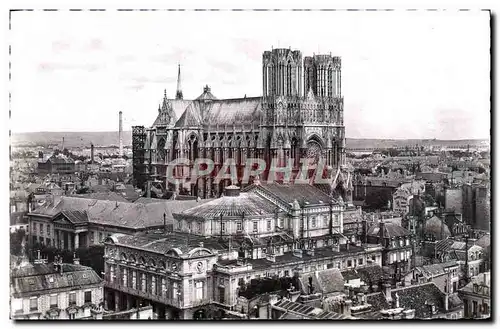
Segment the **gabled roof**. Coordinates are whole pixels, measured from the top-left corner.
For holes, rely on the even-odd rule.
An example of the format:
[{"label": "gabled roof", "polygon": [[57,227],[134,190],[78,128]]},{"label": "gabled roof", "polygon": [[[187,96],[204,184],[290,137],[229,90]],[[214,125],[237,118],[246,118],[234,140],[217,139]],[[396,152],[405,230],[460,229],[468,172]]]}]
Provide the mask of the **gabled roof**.
[{"label": "gabled roof", "polygon": [[259,185],[253,184],[244,190],[250,191],[255,189],[258,194],[259,189],[266,191],[287,204],[291,204],[296,200],[304,206],[309,204],[310,205],[324,204],[328,205],[331,200],[330,196],[314,186],[307,184],[294,184],[262,183]]},{"label": "gabled roof", "polygon": [[42,293],[46,293],[52,289],[65,289],[70,290],[76,287],[82,287],[103,284],[102,280],[92,268],[80,265],[72,264],[62,264],[63,269],[62,273],[55,268],[53,264],[29,264],[11,271],[11,292],[16,297],[29,296]]},{"label": "gabled roof", "polygon": [[298,303],[299,302],[293,302],[284,298],[273,305],[272,304],[272,308],[276,308],[286,310],[287,314],[293,314],[295,315],[292,319],[330,320],[353,319],[353,317],[347,316],[339,313],[324,311],[324,310],[307,305]]},{"label": "gabled roof", "polygon": [[[398,237],[407,236],[411,235],[411,232],[400,226],[394,223],[385,221],[383,236],[391,238],[392,237]],[[367,235],[372,236],[379,236],[380,234],[380,225],[381,224],[377,223],[373,225],[368,229]]]},{"label": "gabled roof", "polygon": [[119,194],[115,192],[107,191],[109,192],[99,192],[84,194],[76,194],[72,196],[74,197],[99,200],[115,201],[122,202],[129,202],[129,201]]},{"label": "gabled roof", "polygon": [[302,293],[307,295],[310,294],[309,289],[309,278],[311,278],[314,289],[313,293],[317,293],[328,294],[336,292],[340,292],[344,291],[344,279],[339,269],[333,268],[314,272],[304,273],[299,276],[299,280],[301,287]]},{"label": "gabled roof", "polygon": [[168,225],[173,223],[173,213],[179,213],[184,210],[198,205],[198,201],[188,201],[166,200],[162,202],[158,202],[146,204],[139,203],[119,202],[103,200],[87,199],[63,196],[58,199],[51,200],[35,210],[29,215],[40,215],[54,217],[66,211],[65,216],[73,218],[82,217],[82,214],[78,215],[74,212],[85,212],[90,223],[123,227],[133,229],[142,229],[153,226],[163,226],[163,215],[165,213]]}]

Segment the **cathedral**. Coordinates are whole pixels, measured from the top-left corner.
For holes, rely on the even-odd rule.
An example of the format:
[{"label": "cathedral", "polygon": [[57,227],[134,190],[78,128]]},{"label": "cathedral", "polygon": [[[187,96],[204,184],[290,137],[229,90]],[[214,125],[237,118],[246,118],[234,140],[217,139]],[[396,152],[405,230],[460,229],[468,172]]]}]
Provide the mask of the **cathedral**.
[{"label": "cathedral", "polygon": [[[352,184],[351,173],[347,170],[345,154],[345,129],[343,115],[343,99],[341,91],[341,58],[330,55],[317,55],[302,57],[301,51],[289,49],[273,49],[262,54],[262,96],[227,99],[218,99],[207,85],[202,94],[193,100],[184,100],[181,83],[181,70],[179,65],[177,88],[174,100],[169,98],[165,90],[163,101],[158,107],[158,116],[150,128],[133,126],[133,160],[135,185],[143,189],[149,184],[171,192],[203,198],[219,197],[228,185],[246,185],[242,180],[247,158],[256,158],[264,160],[268,166],[263,173],[250,179],[264,181],[269,173],[269,166],[274,159],[280,159],[292,168],[292,178],[300,172],[300,159],[306,158],[314,166],[320,159],[324,167],[323,176],[332,182],[326,186],[318,186],[347,199],[351,199]],[[214,172],[221,168],[227,159],[235,159],[237,173],[236,178],[219,181],[213,174],[191,180],[186,174],[197,158],[213,159],[215,166]],[[190,168],[176,167],[175,175],[185,177],[183,184],[170,184],[166,178],[168,163],[179,158],[190,159]]]}]

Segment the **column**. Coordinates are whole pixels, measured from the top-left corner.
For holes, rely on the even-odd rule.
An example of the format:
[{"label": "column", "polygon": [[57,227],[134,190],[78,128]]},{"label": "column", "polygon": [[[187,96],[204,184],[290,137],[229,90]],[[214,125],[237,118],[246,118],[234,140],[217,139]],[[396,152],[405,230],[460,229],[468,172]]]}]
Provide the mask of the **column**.
[{"label": "column", "polygon": [[125,309],[130,310],[132,307],[132,297],[129,295],[126,296],[127,308]]},{"label": "column", "polygon": [[74,250],[78,249],[79,247],[79,233],[75,233],[74,236]]},{"label": "column", "polygon": [[115,311],[120,311],[120,293],[117,291],[115,291],[115,297],[114,295],[115,303]]}]

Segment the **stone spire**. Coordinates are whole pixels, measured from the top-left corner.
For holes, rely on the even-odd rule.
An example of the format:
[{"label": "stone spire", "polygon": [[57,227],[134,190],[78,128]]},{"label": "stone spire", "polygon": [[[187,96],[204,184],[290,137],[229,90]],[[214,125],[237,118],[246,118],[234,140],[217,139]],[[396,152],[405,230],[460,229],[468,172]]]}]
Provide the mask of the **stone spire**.
[{"label": "stone spire", "polygon": [[183,96],[181,84],[181,78],[180,63],[178,66],[178,75],[177,84],[176,99],[183,99]]}]

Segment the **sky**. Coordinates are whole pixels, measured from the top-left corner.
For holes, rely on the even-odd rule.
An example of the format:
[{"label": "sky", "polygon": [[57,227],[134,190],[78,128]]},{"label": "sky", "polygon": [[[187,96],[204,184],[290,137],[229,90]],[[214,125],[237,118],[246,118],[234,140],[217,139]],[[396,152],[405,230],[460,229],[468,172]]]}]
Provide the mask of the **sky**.
[{"label": "sky", "polygon": [[124,129],[129,130],[132,125],[150,126],[154,120],[165,89],[169,97],[175,97],[178,63],[181,67],[184,99],[193,99],[199,96],[207,83],[218,99],[262,95],[262,53],[273,48],[290,48],[300,50],[303,56],[324,53],[342,57],[342,89],[347,138],[416,139],[459,139],[488,138],[490,134],[490,25],[488,12],[431,12],[427,11],[363,12],[332,11],[292,12],[262,11],[184,12],[162,11],[50,12],[35,11],[31,12],[12,12],[10,36],[11,60],[11,114],[10,129],[14,132],[57,131],[118,131],[118,112],[123,111]]}]

